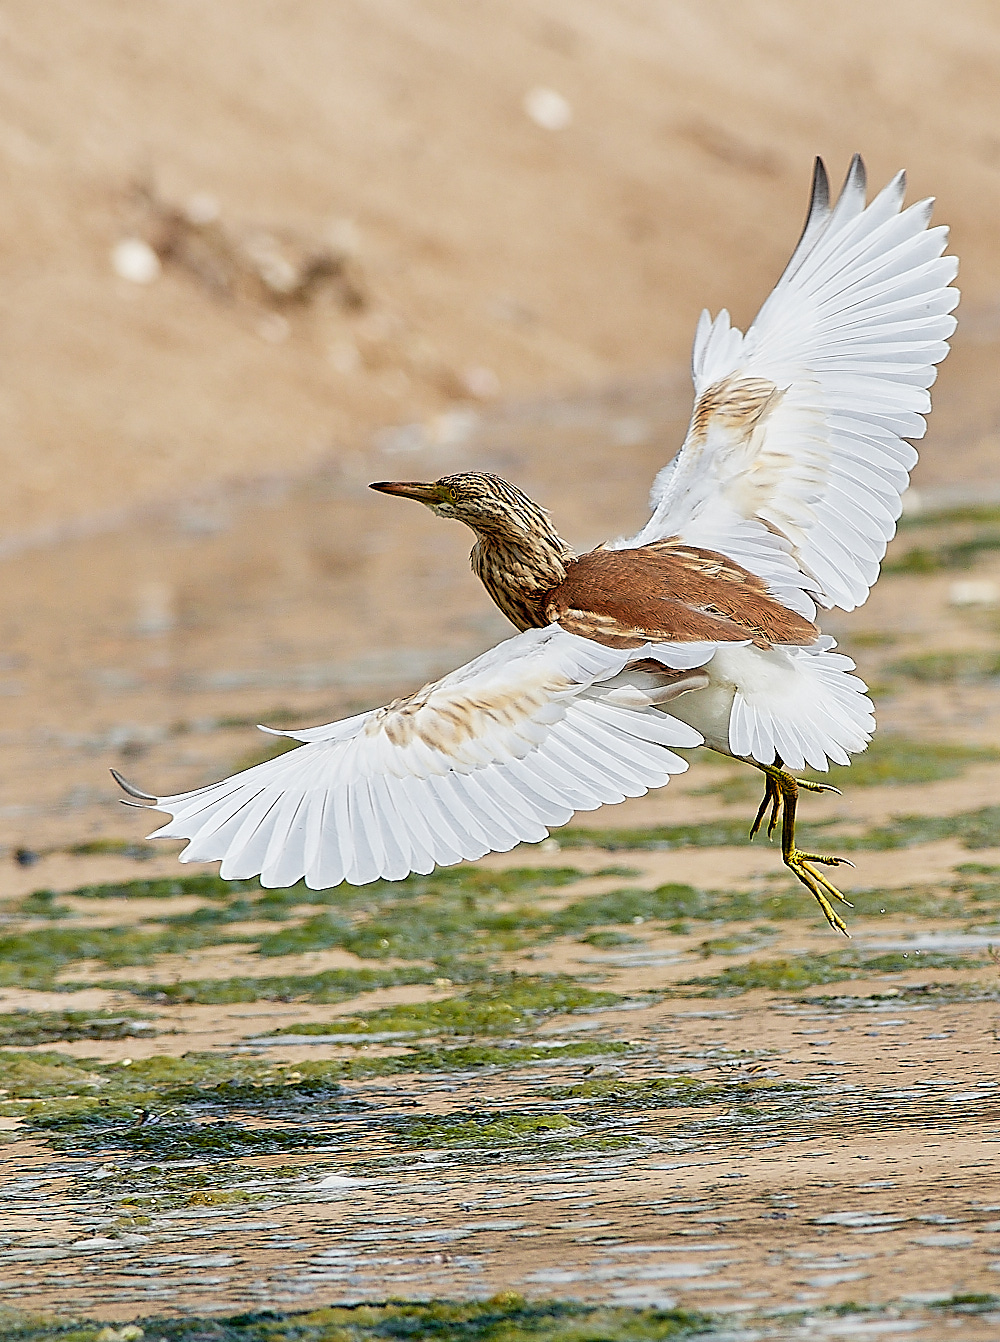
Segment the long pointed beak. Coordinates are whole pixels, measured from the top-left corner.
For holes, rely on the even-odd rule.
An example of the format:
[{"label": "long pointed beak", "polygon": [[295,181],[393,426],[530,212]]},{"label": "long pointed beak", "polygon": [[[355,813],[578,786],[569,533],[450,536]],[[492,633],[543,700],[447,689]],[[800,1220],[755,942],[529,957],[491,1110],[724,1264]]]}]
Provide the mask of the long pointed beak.
[{"label": "long pointed beak", "polygon": [[418,482],[389,482],[376,482],[369,485],[371,489],[382,493],[414,499],[428,505],[443,502],[445,497],[445,491],[439,484],[432,482],[428,483]]}]

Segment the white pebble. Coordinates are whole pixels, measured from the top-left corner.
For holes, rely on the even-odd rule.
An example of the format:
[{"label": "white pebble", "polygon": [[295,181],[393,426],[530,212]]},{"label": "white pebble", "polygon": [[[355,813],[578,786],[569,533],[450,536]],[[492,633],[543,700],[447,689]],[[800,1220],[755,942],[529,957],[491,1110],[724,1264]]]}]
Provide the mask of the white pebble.
[{"label": "white pebble", "polygon": [[565,129],[571,124],[573,117],[572,106],[566,98],[555,90],[545,87],[534,87],[525,96],[523,104],[525,113],[537,126],[550,131],[557,131]]},{"label": "white pebble", "polygon": [[258,273],[264,284],[275,293],[286,295],[294,292],[301,280],[300,272],[287,258],[276,252],[270,254],[262,252],[255,257]]},{"label": "white pebble", "polygon": [[953,582],[949,588],[949,603],[953,606],[994,606],[1000,603],[1000,585],[995,581],[983,579],[971,579]]},{"label": "white pebble", "polygon": [[113,270],[119,277],[135,284],[148,284],[154,281],[160,276],[162,267],[159,257],[152,247],[142,239],[131,237],[120,240],[112,249],[111,260]]}]

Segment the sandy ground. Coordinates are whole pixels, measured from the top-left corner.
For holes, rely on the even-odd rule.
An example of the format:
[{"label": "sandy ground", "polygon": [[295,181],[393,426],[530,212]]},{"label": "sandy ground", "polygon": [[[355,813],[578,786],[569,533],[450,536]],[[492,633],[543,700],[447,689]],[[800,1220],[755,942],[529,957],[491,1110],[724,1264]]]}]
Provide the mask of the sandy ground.
[{"label": "sandy ground", "polygon": [[[776,277],[798,232],[815,151],[839,174],[860,147],[878,183],[907,164],[914,196],[934,191],[963,261],[963,326],[941,378],[917,480],[925,499],[1000,498],[1000,281],[993,242],[1000,197],[1000,20],[988,3],[804,6],[792,3],[419,3],[120,5],[7,5],[0,14],[0,250],[7,317],[0,343],[0,545],[5,581],[0,586],[0,917],[17,926],[16,901],[33,891],[175,873],[173,846],[139,860],[67,851],[93,839],[137,840],[152,826],[119,806],[109,766],[162,793],[218,778],[262,746],[253,723],[314,723],[382,701],[484,649],[507,632],[467,569],[468,536],[408,504],[368,493],[367,481],[477,467],[507,474],[548,505],[573,542],[589,546],[639,523],[650,478],[680,442],[691,401],[684,363],[699,308],[726,304],[745,323]],[[222,1184],[251,1190],[251,1206],[177,1208],[140,1225],[116,1205],[113,1177],[152,1179],[135,1161],[55,1154],[4,1117],[0,1286],[4,1302],[111,1318],[497,1290],[782,1315],[767,1336],[848,1336],[848,1322],[807,1312],[855,1301],[875,1307],[878,1323],[936,1338],[935,1299],[997,1292],[996,1002],[891,1003],[920,973],[853,982],[838,1009],[761,990],[731,1000],[669,997],[640,1009],[556,1018],[541,1037],[635,1041],[623,1078],[688,1072],[717,1077],[749,1046],[779,1081],[808,1081],[822,1099],[756,1133],[727,1112],[644,1112],[626,1121],[631,1146],[541,1159],[393,1146],[384,1125],[394,1114],[533,1105],[542,1086],[585,1079],[585,1062],[364,1084],[371,1115],[340,1117],[319,1152],[236,1162]],[[882,727],[922,739],[1000,747],[997,682],[885,682],[892,659],[954,649],[997,649],[997,607],[955,605],[952,573],[885,578],[863,611],[827,621],[875,685]],[[763,953],[703,954],[699,940],[742,930],[706,925],[687,934],[630,927],[641,945],[604,951],[566,939],[506,963],[527,973],[599,974],[617,991],[653,990]],[[299,1003],[153,1007],[156,1037],[45,1046],[106,1060],[243,1048],[256,1031],[356,1012],[358,1000],[328,1008]],[[742,889],[780,876],[776,851],[760,845],[664,852],[532,851],[486,864],[629,865],[644,889],[669,881]],[[995,802],[1000,766],[984,762],[951,779],[807,799],[809,817],[856,829],[902,814],[948,815]],[[80,962],[66,976],[112,982],[310,972],[358,963],[341,950],[260,961],[249,924],[234,942],[124,970]],[[962,862],[1000,860],[948,838],[901,852],[859,852],[855,889],[944,888]],[[663,791],[580,824],[667,825],[750,811],[702,791],[720,772],[705,764]],[[235,280],[172,253],[146,286],[115,276],[110,251],[127,236],[156,241],[172,208]],[[860,950],[973,935],[982,954],[995,928],[894,915],[851,921]],[[253,264],[326,251],[343,269],[296,302],[263,284]],[[129,994],[106,986],[74,994],[2,990],[0,1011],[135,1006]],[[72,901],[72,927],[155,921],[153,901]],[[779,924],[765,954],[790,957],[840,946],[820,922]],[[564,95],[573,119],[548,130],[526,115],[525,94],[542,86]],[[285,1062],[348,1055],[344,1044],[285,1043],[263,1051]],[[997,1314],[949,1317],[949,1336],[995,1337]],[[365,995],[364,1009],[446,994],[411,985]],[[1000,563],[986,555],[973,576],[1000,583]],[[934,975],[947,983],[996,972],[989,967]],[[573,891],[610,888],[597,875]]]},{"label": "sandy ground", "polygon": [[[900,996],[929,976],[916,970],[788,995],[758,991],[726,1000],[672,997],[633,1009],[554,1018],[534,1034],[542,1042],[628,1041],[628,1056],[552,1059],[520,1068],[393,1078],[350,1086],[364,1113],[313,1111],[317,1148],[308,1154],[219,1163],[79,1152],[54,1156],[5,1118],[13,1143],[0,1150],[7,1221],[0,1261],[6,1303],[120,1320],[156,1313],[229,1313],[248,1308],[292,1309],[391,1296],[484,1296],[502,1289],[623,1304],[706,1309],[752,1330],[737,1337],[838,1337],[836,1305],[861,1309],[860,1331],[895,1321],[928,1338],[945,1316],[951,1337],[992,1338],[998,1314],[941,1314],[941,1300],[992,1298],[998,1268],[996,1002],[951,1002]],[[667,1075],[712,1081],[750,1079],[801,1088],[794,1105],[763,1119],[733,1100],[709,1110],[609,1111],[604,1125],[551,1155],[518,1146],[462,1151],[431,1141],[400,1149],[392,1122],[476,1112],[574,1114],[574,1102],[546,1103],[546,1088],[599,1078],[634,1083]],[[336,1007],[267,1003],[153,1008],[157,1037],[53,1044],[66,1056],[127,1064],[148,1057],[235,1049],[286,1064],[397,1050],[375,1036],[348,1049],[336,1034],[338,1017],[398,1002],[441,999],[447,988],[387,989]],[[566,939],[506,962],[524,973],[585,973],[624,993],[662,992],[692,973],[717,972],[748,957],[703,954],[700,938],[744,929],[708,924],[682,935],[637,927],[633,945],[601,951]],[[101,977],[170,982],[181,976],[308,972],[357,962],[339,952],[310,953],[266,962],[226,946]],[[961,944],[960,926],[894,915],[851,921],[858,950]],[[134,1000],[107,987],[73,993],[3,992],[2,1009],[120,1008]],[[892,877],[902,891],[969,855],[935,848],[896,854]],[[766,952],[794,956],[830,950],[831,934],[808,921],[784,926]],[[637,865],[640,887],[685,875],[674,854],[616,854]],[[329,1037],[262,1038],[268,1029],[330,1021]],[[157,916],[142,900],[107,911],[118,924]],[[982,969],[935,972],[934,981],[957,984],[990,976]],[[579,850],[561,857],[596,867],[608,854]],[[573,887],[573,898],[614,884],[606,876]],[[715,851],[702,855],[716,881],[729,874]],[[742,852],[743,882],[756,865]],[[996,862],[1000,852],[980,850],[976,859]]]}]

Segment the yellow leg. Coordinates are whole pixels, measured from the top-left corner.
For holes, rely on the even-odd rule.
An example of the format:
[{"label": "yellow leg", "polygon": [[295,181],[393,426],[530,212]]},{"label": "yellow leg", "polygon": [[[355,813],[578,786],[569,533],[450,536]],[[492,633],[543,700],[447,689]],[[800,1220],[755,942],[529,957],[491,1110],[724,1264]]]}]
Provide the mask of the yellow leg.
[{"label": "yellow leg", "polygon": [[795,845],[795,820],[799,789],[820,792],[830,791],[839,794],[839,790],[830,785],[795,779],[778,764],[765,765],[750,761],[766,775],[765,794],[750,832],[751,838],[756,836],[769,806],[771,810],[768,825],[769,838],[775,831],[780,813],[782,824],[782,857],[785,864],[814,896],[831,926],[849,937],[846,925],[830,903],[829,894],[849,907],[854,907],[833,884],[811,864],[817,863],[827,866],[854,865],[842,857],[801,852]]}]

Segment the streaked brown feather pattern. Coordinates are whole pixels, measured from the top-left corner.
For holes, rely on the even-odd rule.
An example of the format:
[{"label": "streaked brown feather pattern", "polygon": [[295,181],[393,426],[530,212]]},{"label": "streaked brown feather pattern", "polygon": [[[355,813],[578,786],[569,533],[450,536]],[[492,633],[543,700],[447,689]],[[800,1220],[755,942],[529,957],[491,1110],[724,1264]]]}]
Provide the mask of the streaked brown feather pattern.
[{"label": "streaked brown feather pattern", "polygon": [[721,554],[685,546],[673,539],[637,548],[612,551],[596,549],[570,565],[566,578],[550,593],[544,611],[549,622],[556,620],[567,630],[613,647],[632,648],[648,641],[740,641],[748,638],[765,647],[773,643],[810,643],[818,636],[815,625],[776,602],[762,581]]},{"label": "streaked brown feather pattern", "polygon": [[709,424],[715,419],[728,428],[740,431],[749,436],[780,400],[783,395],[773,382],[763,378],[732,375],[709,386],[696,403],[692,418],[691,435],[693,441],[704,441],[707,436]]}]

